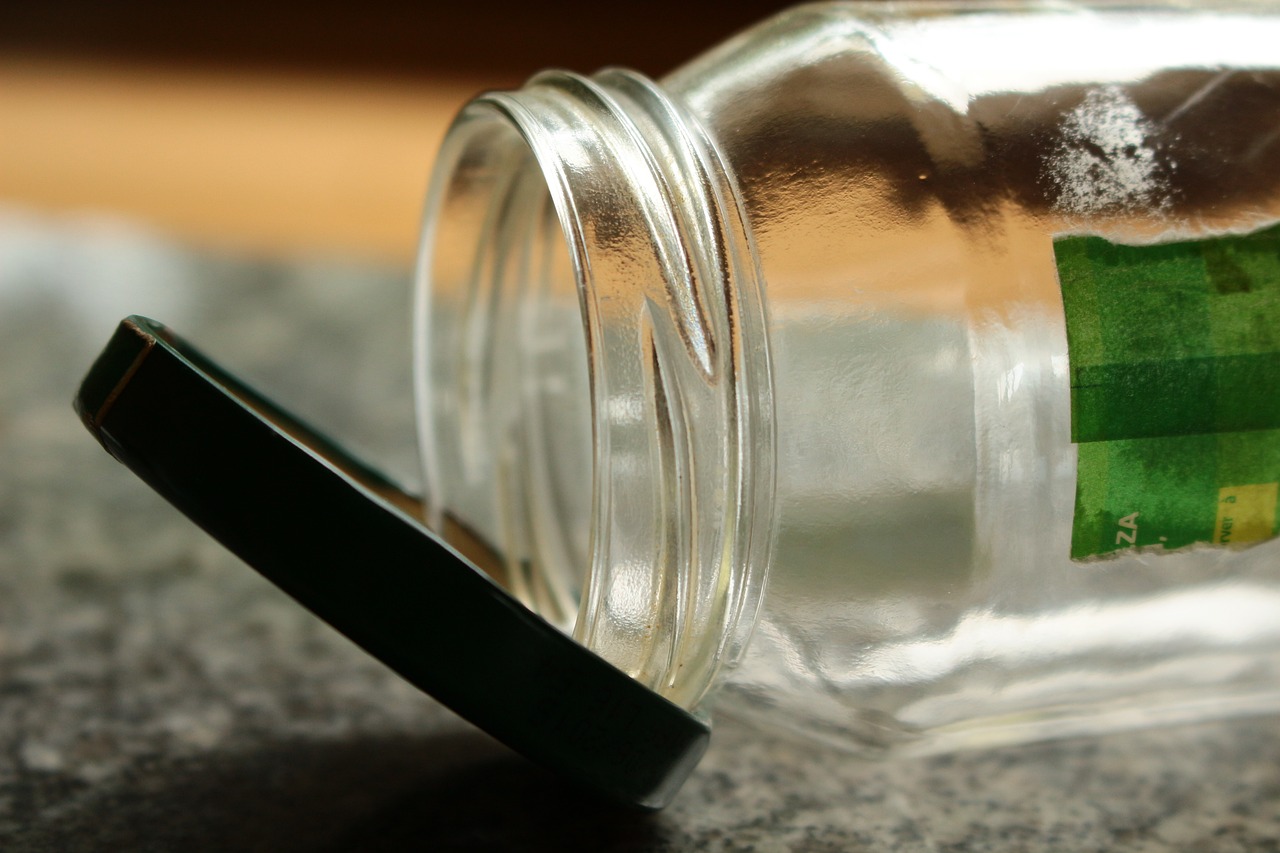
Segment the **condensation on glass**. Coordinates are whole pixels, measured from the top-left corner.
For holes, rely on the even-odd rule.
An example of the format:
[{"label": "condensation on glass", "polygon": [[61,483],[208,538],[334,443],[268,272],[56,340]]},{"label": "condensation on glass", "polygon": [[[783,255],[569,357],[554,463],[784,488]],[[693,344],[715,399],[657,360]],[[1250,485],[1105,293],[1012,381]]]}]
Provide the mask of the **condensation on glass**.
[{"label": "condensation on glass", "polygon": [[1054,4],[820,4],[789,11],[729,41],[656,83],[626,70],[540,74],[519,91],[482,95],[464,110],[444,143],[429,195],[419,277],[419,405],[433,523],[488,542],[501,557],[501,575],[522,600],[622,669],[684,707],[718,707],[852,747],[920,751],[1280,708],[1280,542],[1070,559],[1078,448],[1072,443],[1068,348],[1053,240],[1070,233],[1140,244],[1247,232],[1280,221],[1280,10],[1276,6],[1113,8]]}]

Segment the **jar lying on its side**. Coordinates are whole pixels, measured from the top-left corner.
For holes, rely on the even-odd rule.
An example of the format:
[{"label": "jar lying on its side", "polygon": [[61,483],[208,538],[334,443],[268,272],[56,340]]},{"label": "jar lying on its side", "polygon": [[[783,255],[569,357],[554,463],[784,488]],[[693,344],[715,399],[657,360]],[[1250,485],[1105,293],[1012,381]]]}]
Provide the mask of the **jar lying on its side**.
[{"label": "jar lying on its side", "polygon": [[804,6],[759,25],[656,83],[628,71],[541,74],[520,91],[483,95],[467,107],[446,138],[429,196],[420,270],[419,407],[434,526],[479,534],[502,555],[501,575],[525,602],[635,678],[688,709],[716,694],[719,706],[848,745],[918,751],[1280,708],[1280,544],[1274,539],[1280,463],[1280,31],[1277,7],[1111,9],[1053,4]]}]

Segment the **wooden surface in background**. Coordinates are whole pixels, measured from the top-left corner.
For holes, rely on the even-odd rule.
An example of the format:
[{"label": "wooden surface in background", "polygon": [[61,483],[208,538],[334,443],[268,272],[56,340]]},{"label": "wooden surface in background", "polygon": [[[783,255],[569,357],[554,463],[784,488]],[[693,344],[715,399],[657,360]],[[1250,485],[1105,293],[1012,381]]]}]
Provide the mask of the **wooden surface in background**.
[{"label": "wooden surface in background", "polygon": [[423,195],[432,157],[456,109],[486,84],[485,79],[356,80],[330,76],[136,67],[53,61],[0,59],[0,204],[58,213],[104,213],[132,218],[195,242],[270,250],[321,250],[403,262],[413,257]]},{"label": "wooden surface in background", "polygon": [[102,212],[142,221],[177,236],[209,244],[287,251],[319,249],[403,261],[414,255],[421,205],[431,159],[452,116],[466,99],[483,88],[511,88],[540,68],[555,66],[588,73],[605,64],[622,64],[656,76],[785,4],[750,0],[721,7],[663,0],[632,7],[573,0],[533,4],[503,0],[481,4],[445,4],[379,0],[354,5],[293,0],[196,4],[133,0],[105,4],[91,0],[11,0],[0,14],[0,205],[63,213]]}]

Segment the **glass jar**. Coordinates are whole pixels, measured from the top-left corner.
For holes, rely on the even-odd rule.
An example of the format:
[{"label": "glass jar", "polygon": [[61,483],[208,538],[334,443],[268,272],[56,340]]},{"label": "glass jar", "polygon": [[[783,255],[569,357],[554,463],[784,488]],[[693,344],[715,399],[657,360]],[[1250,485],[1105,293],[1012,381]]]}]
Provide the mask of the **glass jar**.
[{"label": "glass jar", "polygon": [[419,272],[417,398],[432,524],[487,564],[522,601],[634,678],[686,709],[716,706],[855,748],[922,751],[1280,708],[1280,544],[1275,540],[1280,314],[1280,135],[1280,10],[1273,4],[1128,8],[1051,3],[825,4],[798,8],[752,28],[656,83],[628,70],[541,73],[519,91],[481,95],[464,110],[446,137],[429,191]]}]

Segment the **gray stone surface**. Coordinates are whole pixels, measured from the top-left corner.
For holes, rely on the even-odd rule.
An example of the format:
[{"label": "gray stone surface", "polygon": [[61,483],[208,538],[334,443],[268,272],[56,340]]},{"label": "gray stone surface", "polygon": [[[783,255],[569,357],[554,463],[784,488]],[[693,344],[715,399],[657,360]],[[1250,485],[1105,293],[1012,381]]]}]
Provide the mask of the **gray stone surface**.
[{"label": "gray stone surface", "polygon": [[0,850],[484,850],[488,849],[786,851],[1280,850],[1280,723],[1259,718],[880,764],[807,747],[719,720],[711,751],[675,804],[655,816],[623,812],[583,798],[474,730],[382,668],[208,540],[98,448],[71,413],[70,400],[80,376],[120,316],[148,312],[180,329],[220,360],[403,478],[415,477],[408,364],[407,272],[310,261],[283,262],[183,251],[119,225],[42,222],[0,211]]}]

